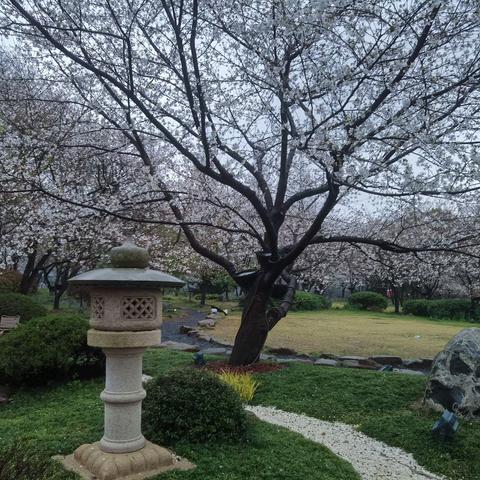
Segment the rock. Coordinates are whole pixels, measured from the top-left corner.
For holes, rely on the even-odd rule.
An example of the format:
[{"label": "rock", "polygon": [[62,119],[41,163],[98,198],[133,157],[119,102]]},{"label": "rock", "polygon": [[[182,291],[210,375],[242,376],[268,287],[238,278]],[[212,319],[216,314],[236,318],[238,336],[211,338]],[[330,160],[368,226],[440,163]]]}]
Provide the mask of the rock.
[{"label": "rock", "polygon": [[189,334],[192,332],[198,330],[194,327],[185,325],[181,325],[179,328],[179,333],[184,334]]},{"label": "rock", "polygon": [[297,353],[296,351],[290,348],[284,347],[280,347],[276,348],[270,348],[268,349],[268,353],[278,355],[296,355]]},{"label": "rock", "polygon": [[262,361],[266,361],[273,360],[276,358],[272,355],[270,355],[262,353],[260,355],[260,360]]},{"label": "rock", "polygon": [[463,330],[448,342],[444,350],[439,353],[434,359],[424,398],[424,404],[429,407],[441,412],[447,409],[467,418],[480,418],[480,328],[469,328]]},{"label": "rock", "polygon": [[198,336],[198,335],[200,331],[200,330],[196,328],[191,330],[186,334],[189,336]]},{"label": "rock", "polygon": [[432,367],[433,361],[432,359],[411,359],[409,360],[405,360],[404,363],[404,367],[413,370],[423,371],[426,372],[430,371]]},{"label": "rock", "polygon": [[359,361],[355,360],[340,360],[342,361],[338,361],[338,366],[350,368],[367,369],[374,370],[378,368],[370,365],[362,364]]},{"label": "rock", "polygon": [[227,349],[218,347],[218,348],[213,347],[211,348],[202,349],[201,352],[202,353],[206,355],[224,355],[226,354],[226,350]]},{"label": "rock", "polygon": [[211,319],[207,319],[203,320],[200,320],[197,322],[200,327],[208,328],[212,329],[215,327],[216,323],[216,321]]},{"label": "rock", "polygon": [[330,353],[320,353],[322,354],[318,355],[318,358],[323,359],[331,359],[335,360],[339,357],[337,355]]},{"label": "rock", "polygon": [[338,363],[336,360],[324,358],[320,358],[313,363],[316,365],[327,366],[331,366],[335,367],[339,364]]},{"label": "rock", "polygon": [[399,367],[403,365],[403,359],[397,356],[380,355],[378,356],[373,356],[369,357],[369,359],[379,364],[384,365],[388,365],[397,366]]},{"label": "rock", "polygon": [[310,360],[302,358],[277,358],[276,361],[278,363],[293,363],[291,362],[302,363],[310,364],[314,363]]},{"label": "rock", "polygon": [[210,342],[214,341],[212,336],[204,332],[200,332],[197,334],[197,338],[198,338],[205,341]]},{"label": "rock", "polygon": [[146,374],[142,374],[142,384],[145,384],[152,380],[153,377]]},{"label": "rock", "polygon": [[398,373],[414,375],[418,375],[423,376],[424,374],[420,371],[407,369],[401,368],[395,368],[394,367],[393,372]]},{"label": "rock", "polygon": [[165,341],[165,342],[160,343],[159,348],[167,348],[175,350],[183,351],[188,352],[197,352],[199,351],[199,347],[195,345],[190,344],[171,341]]},{"label": "rock", "polygon": [[380,367],[378,363],[368,358],[359,356],[341,356],[337,358],[342,364],[342,365],[354,368],[367,368],[376,369]]}]

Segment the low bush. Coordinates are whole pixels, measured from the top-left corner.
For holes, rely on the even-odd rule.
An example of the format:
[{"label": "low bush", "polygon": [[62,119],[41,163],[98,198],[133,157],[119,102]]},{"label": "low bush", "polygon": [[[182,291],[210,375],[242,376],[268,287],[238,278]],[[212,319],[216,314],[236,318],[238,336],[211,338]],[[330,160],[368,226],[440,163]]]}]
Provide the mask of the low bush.
[{"label": "low bush", "polygon": [[331,304],[330,300],[325,297],[321,295],[309,292],[301,291],[296,291],[294,299],[290,311],[310,311],[326,309],[330,308]]},{"label": "low bush", "polygon": [[7,316],[20,316],[20,321],[24,323],[35,317],[43,316],[47,314],[46,308],[36,302],[26,295],[15,293],[6,293],[4,294],[0,294],[0,316],[4,315]]},{"label": "low bush", "polygon": [[442,299],[430,301],[429,309],[429,316],[433,318],[443,319],[464,320],[469,320],[471,316],[471,301],[468,299]]},{"label": "low bush", "polygon": [[247,373],[238,373],[224,370],[218,373],[218,377],[224,382],[228,385],[231,386],[240,397],[243,402],[248,402],[252,400],[259,386],[259,382],[256,381],[251,374]]},{"label": "low bush", "polygon": [[355,292],[348,298],[348,302],[350,306],[364,310],[371,310],[380,311],[386,309],[388,305],[388,299],[382,295],[375,292],[367,291],[360,292]]},{"label": "low bush", "polygon": [[245,440],[247,427],[246,414],[243,408],[240,398],[236,392],[212,373],[195,369],[187,369],[172,372],[152,379],[146,386],[147,396],[143,403],[143,428],[145,435],[150,441],[161,444],[173,444],[181,440],[189,442],[206,442],[227,441],[236,442]]},{"label": "low bush", "polygon": [[12,270],[0,269],[0,293],[7,293],[18,292],[22,278],[22,274],[16,271]]},{"label": "low bush", "polygon": [[423,299],[406,301],[403,307],[403,313],[408,314],[426,316],[437,319],[466,320],[477,320],[480,316],[480,312],[477,306],[472,313],[472,305],[469,299],[458,299],[445,299],[429,300]]},{"label": "low bush", "polygon": [[0,450],[0,480],[74,480],[78,478],[74,473],[67,472],[59,463],[51,459],[49,455],[38,451],[38,447],[25,441],[16,441],[16,442]]},{"label": "low bush", "polygon": [[403,307],[403,313],[408,314],[419,316],[429,316],[429,310],[430,300],[422,299],[416,300],[408,300],[404,302]]},{"label": "low bush", "polygon": [[34,319],[25,324],[18,327],[0,338],[0,381],[14,385],[35,385],[44,384],[48,381],[91,377],[102,373],[104,368],[104,356],[100,349],[94,348],[87,345],[87,338],[88,322],[83,316],[76,314],[50,315],[45,317]]}]

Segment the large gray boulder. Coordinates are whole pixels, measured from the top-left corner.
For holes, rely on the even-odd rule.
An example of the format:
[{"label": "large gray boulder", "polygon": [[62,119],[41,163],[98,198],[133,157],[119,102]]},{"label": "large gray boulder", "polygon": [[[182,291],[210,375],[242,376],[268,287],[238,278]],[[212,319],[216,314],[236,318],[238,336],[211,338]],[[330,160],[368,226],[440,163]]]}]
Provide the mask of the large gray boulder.
[{"label": "large gray boulder", "polygon": [[463,330],[448,343],[443,351],[438,354],[434,359],[424,398],[425,405],[439,411],[446,409],[453,411],[467,418],[480,418],[480,328],[469,328]]}]

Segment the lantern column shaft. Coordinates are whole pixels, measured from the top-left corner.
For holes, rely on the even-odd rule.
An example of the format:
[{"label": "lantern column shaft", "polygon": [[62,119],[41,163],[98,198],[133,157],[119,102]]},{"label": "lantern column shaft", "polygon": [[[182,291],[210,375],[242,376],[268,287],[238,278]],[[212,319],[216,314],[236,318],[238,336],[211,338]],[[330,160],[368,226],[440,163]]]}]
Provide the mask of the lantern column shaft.
[{"label": "lantern column shaft", "polygon": [[104,435],[100,442],[100,446],[103,451],[109,453],[125,453],[137,451],[145,446],[145,439],[141,432],[141,406],[146,394],[142,386],[142,361],[145,348],[103,348],[106,358],[106,381],[105,388],[100,397],[105,404]]}]

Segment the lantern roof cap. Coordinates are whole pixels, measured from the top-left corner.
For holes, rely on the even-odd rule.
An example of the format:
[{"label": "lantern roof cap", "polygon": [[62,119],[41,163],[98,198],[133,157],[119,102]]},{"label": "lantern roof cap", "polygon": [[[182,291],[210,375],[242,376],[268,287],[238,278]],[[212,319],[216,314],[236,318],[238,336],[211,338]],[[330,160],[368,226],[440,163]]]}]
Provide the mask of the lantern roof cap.
[{"label": "lantern roof cap", "polygon": [[184,286],[185,282],[171,275],[155,270],[147,268],[150,260],[150,258],[147,250],[137,246],[128,239],[121,246],[112,248],[110,252],[110,260],[113,268],[105,268],[92,270],[78,275],[69,280],[70,284],[76,286],[133,287],[180,287]]}]

